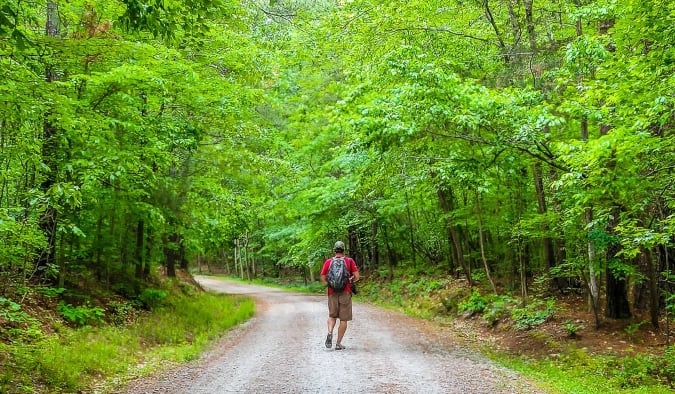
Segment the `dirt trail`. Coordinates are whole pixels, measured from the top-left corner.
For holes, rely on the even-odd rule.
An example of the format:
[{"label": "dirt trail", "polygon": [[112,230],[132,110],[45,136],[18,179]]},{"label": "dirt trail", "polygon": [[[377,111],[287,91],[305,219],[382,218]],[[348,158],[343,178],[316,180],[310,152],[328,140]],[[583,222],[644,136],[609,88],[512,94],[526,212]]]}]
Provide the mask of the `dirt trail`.
[{"label": "dirt trail", "polygon": [[340,351],[324,348],[327,309],[325,297],[299,294],[258,286],[241,284],[208,277],[197,277],[198,282],[211,291],[250,295],[256,300],[256,315],[250,321],[231,332],[197,362],[166,372],[161,376],[135,382],[126,389],[125,393],[335,393],[544,393],[513,372],[497,366],[480,356],[455,345],[430,323],[360,303],[357,296],[354,306],[354,320],[350,324],[343,343],[348,349]]}]

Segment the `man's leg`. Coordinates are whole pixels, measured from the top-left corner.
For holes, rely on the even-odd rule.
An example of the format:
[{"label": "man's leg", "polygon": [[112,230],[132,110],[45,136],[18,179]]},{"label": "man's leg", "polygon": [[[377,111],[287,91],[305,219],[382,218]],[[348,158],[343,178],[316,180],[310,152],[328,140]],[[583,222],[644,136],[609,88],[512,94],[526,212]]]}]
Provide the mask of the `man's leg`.
[{"label": "man's leg", "polygon": [[336,344],[336,346],[341,344],[342,339],[346,331],[348,322],[346,321],[340,320],[340,323],[338,327],[338,336]]},{"label": "man's leg", "polygon": [[331,348],[332,346],[332,335],[336,322],[336,318],[333,318],[329,317],[327,321],[328,331],[328,333],[326,337],[325,344],[326,348]]}]

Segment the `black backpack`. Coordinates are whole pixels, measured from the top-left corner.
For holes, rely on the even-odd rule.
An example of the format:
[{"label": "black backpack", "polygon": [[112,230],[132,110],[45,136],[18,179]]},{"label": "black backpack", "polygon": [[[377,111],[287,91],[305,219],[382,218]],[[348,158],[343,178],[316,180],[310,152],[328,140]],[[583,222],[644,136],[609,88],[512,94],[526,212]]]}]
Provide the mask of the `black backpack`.
[{"label": "black backpack", "polygon": [[333,290],[340,291],[344,290],[349,280],[350,274],[345,258],[346,257],[333,257],[326,276],[328,284]]}]

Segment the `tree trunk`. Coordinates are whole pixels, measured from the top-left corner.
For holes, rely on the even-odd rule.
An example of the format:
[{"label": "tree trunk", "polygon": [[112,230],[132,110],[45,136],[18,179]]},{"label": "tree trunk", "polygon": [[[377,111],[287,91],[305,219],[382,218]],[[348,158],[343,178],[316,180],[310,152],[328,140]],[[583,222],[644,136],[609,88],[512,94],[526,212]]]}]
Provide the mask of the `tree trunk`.
[{"label": "tree trunk", "polygon": [[454,211],[453,192],[449,189],[443,189],[439,188],[437,192],[441,209],[446,214],[445,224],[450,244],[453,245],[453,251],[456,260],[462,269],[468,282],[469,286],[473,286],[470,269],[465,260],[463,253],[462,243],[455,225],[449,217],[449,215]]},{"label": "tree trunk", "polygon": [[[533,166],[533,171],[534,183],[537,196],[538,212],[541,215],[547,215],[547,208],[543,183],[543,178],[542,174],[541,163],[535,163]],[[542,238],[543,245],[544,261],[548,270],[556,266],[555,253],[552,238],[547,235]],[[549,230],[548,224],[544,223],[542,226],[542,230],[547,234]]]},{"label": "tree trunk", "polygon": [[172,278],[176,278],[176,262],[178,253],[177,248],[178,237],[176,233],[169,234],[169,236],[165,245],[165,261],[166,273],[167,277]]},{"label": "tree trunk", "polygon": [[[632,316],[627,296],[627,278],[612,268],[612,264],[620,259],[619,254],[621,250],[621,246],[616,240],[609,243],[606,252],[606,258],[608,266],[606,272],[606,306],[605,315],[610,318],[621,319],[629,318]],[[608,232],[611,236],[616,234],[615,229],[619,221],[620,207],[613,207],[611,214],[611,218],[607,228]]]},{"label": "tree trunk", "polygon": [[[588,264],[588,278],[587,285],[589,293],[589,300],[590,306],[594,314],[596,329],[600,327],[600,304],[599,287],[597,281],[597,274],[595,265],[596,257],[595,246],[592,240],[590,238],[587,242]],[[593,212],[592,208],[586,208],[585,215],[586,224],[589,225],[593,220]]]},{"label": "tree trunk", "polygon": [[182,235],[178,235],[179,249],[179,258],[180,268],[183,270],[187,271],[189,267],[188,266],[188,261],[186,257],[185,243]]},{"label": "tree trunk", "polygon": [[659,301],[660,299],[658,291],[658,279],[657,268],[652,255],[649,250],[642,254],[642,258],[646,261],[648,273],[649,299],[650,320],[653,328],[659,330]]},{"label": "tree trunk", "polygon": [[136,234],[136,243],[134,256],[135,270],[135,274],[136,278],[143,278],[143,267],[144,245],[144,221],[139,219],[137,223]]},{"label": "tree trunk", "polygon": [[411,250],[411,254],[412,258],[413,268],[417,268],[417,261],[415,243],[413,223],[410,207],[408,192],[406,187],[405,191],[406,211],[406,215],[408,224],[409,236],[409,243]]},{"label": "tree trunk", "polygon": [[390,244],[386,226],[384,226],[383,229],[384,233],[385,245],[387,253],[388,271],[388,281],[392,281],[394,276],[393,271],[393,267],[395,263],[395,256]]},{"label": "tree trunk", "polygon": [[475,191],[475,196],[477,207],[477,213],[479,236],[479,242],[481,254],[481,258],[485,269],[487,279],[488,279],[491,286],[494,294],[498,294],[496,286],[492,278],[490,273],[490,269],[486,258],[485,251],[483,231],[482,224],[482,211],[479,196],[477,191]]},{"label": "tree trunk", "polygon": [[526,28],[528,35],[529,42],[530,48],[533,52],[536,51],[537,46],[536,41],[535,27],[534,22],[532,0],[523,0],[523,3],[525,11],[526,24]]},{"label": "tree trunk", "polygon": [[[43,126],[42,160],[48,170],[41,185],[41,189],[46,195],[49,190],[56,182],[58,174],[58,165],[57,160],[58,144],[57,127],[51,121],[51,112],[48,111],[45,115]],[[53,203],[49,202],[39,221],[39,226],[41,230],[45,235],[47,241],[46,245],[39,255],[36,264],[38,275],[44,279],[44,274],[48,266],[56,263],[56,244],[57,212]],[[52,38],[57,38],[59,31],[58,4],[52,0],[47,0],[47,17],[45,29],[46,36]],[[45,78],[47,82],[53,82],[57,80],[57,74],[53,65],[47,65],[45,69]]]},{"label": "tree trunk", "polygon": [[371,255],[370,264],[373,268],[377,268],[379,265],[379,249],[378,234],[379,224],[377,220],[374,220],[372,224],[371,231]]}]

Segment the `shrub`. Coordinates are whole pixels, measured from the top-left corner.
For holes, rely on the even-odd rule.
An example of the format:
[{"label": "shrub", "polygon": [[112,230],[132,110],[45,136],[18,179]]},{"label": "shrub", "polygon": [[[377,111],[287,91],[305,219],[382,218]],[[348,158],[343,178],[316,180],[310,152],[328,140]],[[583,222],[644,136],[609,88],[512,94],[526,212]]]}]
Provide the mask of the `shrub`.
[{"label": "shrub", "polygon": [[495,296],[493,301],[488,304],[483,314],[483,317],[489,326],[492,327],[498,323],[500,319],[508,315],[510,305],[516,301],[508,296],[502,295],[500,296]]},{"label": "shrub", "polygon": [[578,331],[583,327],[579,325],[570,320],[568,320],[563,324],[563,328],[567,333],[569,338],[576,338],[578,335]]},{"label": "shrub", "polygon": [[111,301],[108,305],[108,309],[109,313],[108,315],[109,321],[113,324],[117,326],[121,326],[133,323],[136,319],[138,315],[138,312],[134,306],[134,304],[130,302]]},{"label": "shrub", "polygon": [[83,326],[101,323],[105,314],[103,309],[99,307],[79,306],[76,307],[61,301],[57,307],[57,310],[63,318],[77,326]]},{"label": "shrub", "polygon": [[474,289],[470,297],[466,301],[459,303],[458,310],[461,312],[469,312],[472,314],[480,313],[484,312],[487,307],[488,303],[487,299],[479,293],[478,289]]},{"label": "shrub", "polygon": [[554,314],[554,300],[549,300],[545,302],[537,299],[521,308],[514,308],[511,312],[511,316],[517,329],[522,330],[527,330],[542,324]]},{"label": "shrub", "polygon": [[675,346],[668,346],[665,350],[663,355],[656,360],[654,364],[654,373],[658,376],[663,380],[667,382],[672,386],[675,386]]},{"label": "shrub", "polygon": [[6,324],[0,325],[0,334],[5,334],[13,340],[25,341],[29,342],[43,337],[43,333],[40,329],[40,322],[26,312],[22,310],[22,306],[8,298],[0,297],[0,319],[6,320]]},{"label": "shrub", "polygon": [[139,300],[147,309],[152,310],[156,308],[162,304],[163,300],[167,297],[168,293],[162,290],[149,288],[145,288],[141,293],[138,298]]}]

